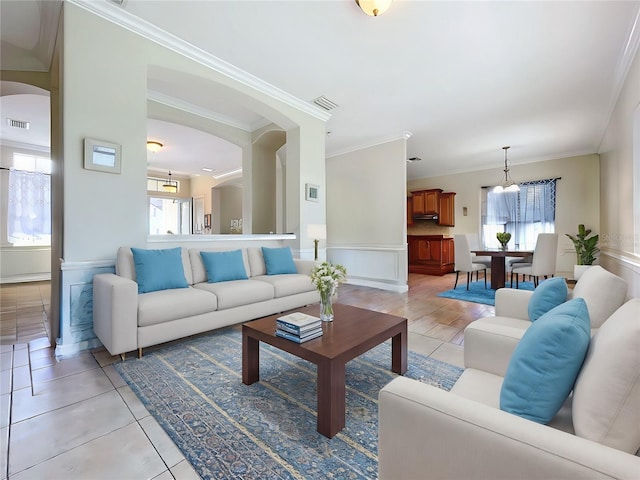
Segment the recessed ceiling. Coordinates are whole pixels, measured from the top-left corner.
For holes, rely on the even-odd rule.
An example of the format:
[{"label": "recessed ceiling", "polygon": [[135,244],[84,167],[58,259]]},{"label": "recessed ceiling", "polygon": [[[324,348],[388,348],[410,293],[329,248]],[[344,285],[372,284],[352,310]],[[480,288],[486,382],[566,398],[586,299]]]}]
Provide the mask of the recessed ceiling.
[{"label": "recessed ceiling", "polygon": [[[322,95],[339,105],[327,123],[327,156],[367,146],[410,132],[407,157],[421,157],[424,161],[407,163],[408,179],[502,166],[502,145],[511,144],[509,158],[513,164],[597,152],[620,88],[640,42],[639,1],[491,1],[463,2],[395,1],[387,12],[376,18],[364,15],[353,1],[273,1],[251,2],[223,1],[128,0],[123,7],[105,1],[99,5],[148,22],[291,95],[309,103]],[[185,90],[169,78],[149,81],[150,92],[194,105],[249,128],[265,121],[255,109],[236,103],[207,84]],[[13,22],[27,24],[27,19],[13,18]],[[3,53],[3,66],[12,59]],[[5,13],[5,1],[0,2],[5,23]]]}]

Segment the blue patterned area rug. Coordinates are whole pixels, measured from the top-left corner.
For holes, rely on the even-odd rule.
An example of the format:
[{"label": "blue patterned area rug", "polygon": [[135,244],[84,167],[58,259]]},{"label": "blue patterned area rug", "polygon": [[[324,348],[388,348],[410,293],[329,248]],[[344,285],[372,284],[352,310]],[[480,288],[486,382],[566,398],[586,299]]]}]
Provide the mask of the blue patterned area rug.
[{"label": "blue patterned area rug", "polygon": [[[470,283],[468,292],[466,289],[466,281],[459,281],[457,287],[437,294],[437,296],[442,297],[490,305],[495,305],[495,290],[491,289],[488,280],[486,290],[485,288],[483,280]],[[533,282],[519,282],[519,289],[526,290],[534,290],[534,286]]]},{"label": "blue patterned area rug", "polygon": [[[391,370],[391,345],[386,342],[348,363],[346,369],[346,427],[331,440],[316,432],[316,365],[269,346],[260,343],[260,381],[250,386],[242,384],[241,334],[238,328],[229,328],[148,351],[141,359],[133,358],[113,365],[180,449],[203,479],[369,479],[377,477],[378,391],[396,376]],[[462,369],[409,351],[407,376],[449,391],[461,373]]]}]

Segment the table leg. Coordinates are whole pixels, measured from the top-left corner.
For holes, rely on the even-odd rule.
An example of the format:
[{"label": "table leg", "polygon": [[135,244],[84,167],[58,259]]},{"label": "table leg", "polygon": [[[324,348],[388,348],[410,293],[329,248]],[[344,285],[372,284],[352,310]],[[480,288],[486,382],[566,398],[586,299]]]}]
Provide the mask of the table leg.
[{"label": "table leg", "polygon": [[407,370],[407,335],[406,321],[402,332],[392,337],[392,371],[401,375],[403,375]]},{"label": "table leg", "polygon": [[242,380],[244,384],[251,385],[259,380],[259,340],[249,337],[243,326],[242,345]]},{"label": "table leg", "polygon": [[491,288],[495,290],[505,287],[505,256],[492,256],[491,263]]},{"label": "table leg", "polygon": [[317,431],[330,439],[345,427],[345,397],[346,393],[345,382],[345,364],[340,362],[325,361],[317,365]]}]

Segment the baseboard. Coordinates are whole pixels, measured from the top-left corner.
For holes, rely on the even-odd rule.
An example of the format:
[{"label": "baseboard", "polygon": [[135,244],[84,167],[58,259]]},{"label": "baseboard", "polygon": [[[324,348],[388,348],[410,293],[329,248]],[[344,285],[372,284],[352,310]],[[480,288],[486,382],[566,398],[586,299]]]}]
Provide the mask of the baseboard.
[{"label": "baseboard", "polygon": [[397,285],[374,281],[362,279],[354,278],[349,278],[346,283],[354,285],[376,288],[383,290],[391,291],[397,293],[403,293],[408,291],[408,285]]},{"label": "baseboard", "polygon": [[44,281],[51,281],[51,272],[46,272],[44,273],[30,274],[16,275],[8,277],[0,278],[0,284],[5,284],[22,283]]}]

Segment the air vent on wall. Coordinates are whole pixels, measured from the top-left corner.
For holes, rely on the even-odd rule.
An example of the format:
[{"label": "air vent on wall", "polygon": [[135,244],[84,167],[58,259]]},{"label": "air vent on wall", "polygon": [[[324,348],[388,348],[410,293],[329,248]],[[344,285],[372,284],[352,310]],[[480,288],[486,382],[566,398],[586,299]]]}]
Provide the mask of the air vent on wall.
[{"label": "air vent on wall", "polygon": [[407,159],[407,162],[411,163],[415,162],[422,161],[422,158],[418,157],[412,157]]},{"label": "air vent on wall", "polygon": [[7,124],[11,127],[28,130],[30,125],[30,123],[26,121],[23,121],[7,118]]},{"label": "air vent on wall", "polygon": [[113,3],[120,6],[124,7],[127,0],[109,0]]},{"label": "air vent on wall", "polygon": [[338,105],[324,96],[320,96],[312,101],[314,104],[322,108],[327,111],[333,110],[334,109],[338,107]]}]

